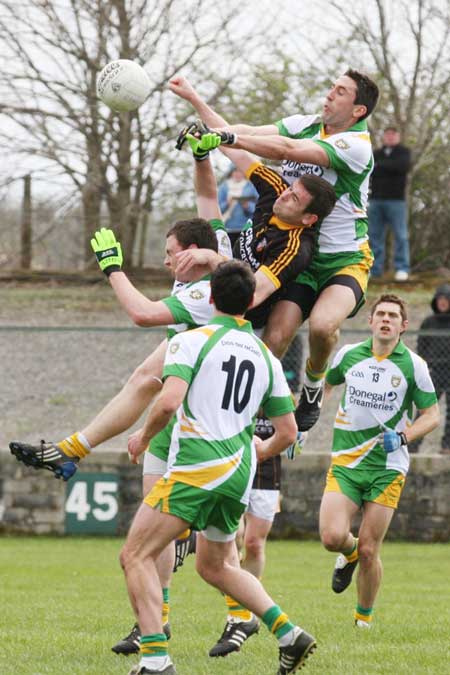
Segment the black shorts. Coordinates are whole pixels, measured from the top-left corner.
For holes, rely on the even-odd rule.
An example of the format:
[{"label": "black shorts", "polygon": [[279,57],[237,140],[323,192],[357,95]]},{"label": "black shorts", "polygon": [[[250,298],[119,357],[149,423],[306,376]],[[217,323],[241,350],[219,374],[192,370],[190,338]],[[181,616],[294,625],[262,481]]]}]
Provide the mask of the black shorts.
[{"label": "black shorts", "polygon": [[298,305],[301,310],[303,322],[309,317],[313,307],[318,298],[324,289],[333,285],[339,285],[348,287],[353,291],[355,298],[355,306],[348,318],[355,316],[365,299],[364,293],[356,279],[349,275],[340,274],[330,278],[317,293],[310,285],[291,282],[284,290],[282,297],[278,299],[291,301]]}]

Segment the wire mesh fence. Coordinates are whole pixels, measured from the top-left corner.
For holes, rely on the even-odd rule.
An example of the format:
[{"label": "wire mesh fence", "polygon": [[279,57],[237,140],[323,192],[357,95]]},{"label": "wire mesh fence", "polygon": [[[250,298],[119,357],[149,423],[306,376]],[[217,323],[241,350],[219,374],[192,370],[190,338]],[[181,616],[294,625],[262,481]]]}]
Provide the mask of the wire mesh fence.
[{"label": "wire mesh fence", "polygon": [[[57,441],[69,434],[84,427],[121,388],[133,371],[165,337],[165,329],[146,329],[109,327],[50,327],[0,326],[0,357],[3,370],[0,387],[0,404],[2,424],[0,430],[0,447],[5,448],[12,439],[34,442],[42,439]],[[439,394],[442,416],[441,425],[420,444],[419,452],[434,453],[450,447],[450,408],[450,369],[449,362],[450,332],[440,331],[423,333],[411,330],[404,335],[404,342],[415,351],[423,347],[423,337],[427,338],[427,354],[436,388]],[[326,451],[330,449],[334,415],[342,389],[337,386],[332,397],[323,410],[319,421],[310,433],[304,452]],[[298,391],[301,385],[305,361],[309,352],[307,330],[303,329],[297,335],[283,361],[285,373],[293,391]],[[354,329],[341,332],[338,346],[348,343],[356,343],[368,337],[368,331]],[[125,447],[129,432],[125,432],[106,444],[110,447]]]}]

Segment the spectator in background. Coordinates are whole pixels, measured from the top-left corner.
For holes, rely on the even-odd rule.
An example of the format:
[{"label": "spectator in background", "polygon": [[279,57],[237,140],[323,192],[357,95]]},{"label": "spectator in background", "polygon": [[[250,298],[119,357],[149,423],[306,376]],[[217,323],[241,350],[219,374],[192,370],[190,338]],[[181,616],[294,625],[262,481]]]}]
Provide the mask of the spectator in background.
[{"label": "spectator in background", "polygon": [[394,240],[394,258],[395,280],[404,281],[408,279],[410,268],[408,227],[407,220],[407,206],[405,198],[406,179],[410,166],[410,150],[400,143],[400,133],[394,126],[385,128],[383,136],[383,146],[374,152],[375,163],[371,183],[371,196],[369,204],[369,239],[375,259],[371,274],[372,277],[381,277],[384,269],[385,252],[386,224],[391,228]]},{"label": "spectator in background", "polygon": [[[433,313],[424,319],[420,327],[420,331],[433,331],[434,334],[427,335],[419,334],[417,349],[420,356],[427,361],[438,399],[445,393],[446,399],[446,413],[444,431],[441,444],[441,454],[450,454],[450,367],[449,363],[450,345],[450,283],[445,283],[437,288],[431,303]],[[421,439],[412,446],[411,451],[418,452]],[[436,334],[439,330],[440,335]]]},{"label": "spectator in background", "polygon": [[220,184],[218,195],[220,209],[222,212],[226,229],[231,236],[232,243],[247,221],[252,218],[258,197],[258,193],[252,183],[246,178],[244,173],[232,164],[230,170],[224,181]]}]

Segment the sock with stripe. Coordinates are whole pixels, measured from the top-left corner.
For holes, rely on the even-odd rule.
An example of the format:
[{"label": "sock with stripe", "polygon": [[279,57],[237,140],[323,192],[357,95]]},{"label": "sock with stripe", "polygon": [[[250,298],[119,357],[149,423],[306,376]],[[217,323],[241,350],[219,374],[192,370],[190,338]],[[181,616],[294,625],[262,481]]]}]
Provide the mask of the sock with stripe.
[{"label": "sock with stripe", "polygon": [[163,625],[167,624],[169,621],[169,613],[170,609],[169,598],[169,594],[170,590],[169,587],[166,587],[162,589],[163,596],[162,617],[162,621]]},{"label": "sock with stripe", "polygon": [[372,620],[373,607],[367,608],[362,607],[361,605],[357,604],[355,609],[354,614],[355,621],[362,621],[368,624],[370,624]]},{"label": "sock with stripe", "polygon": [[328,363],[324,369],[320,371],[316,371],[312,368],[311,363],[308,357],[306,364],[305,373],[304,384],[309,387],[317,387],[321,386],[325,377],[328,367]]},{"label": "sock with stripe", "polygon": [[168,666],[171,662],[167,648],[167,639],[164,633],[158,634],[142,635],[140,641],[140,661],[139,665],[150,670],[162,670]]},{"label": "sock with stripe", "polygon": [[228,611],[228,617],[236,620],[237,621],[250,621],[253,615],[249,610],[241,605],[235,600],[230,596],[224,595]]},{"label": "sock with stripe", "polygon": [[354,537],[354,543],[352,548],[341,552],[343,554],[349,563],[354,562],[359,559],[358,558],[358,539]]},{"label": "sock with stripe", "polygon": [[281,609],[278,605],[275,605],[268,610],[267,610],[261,618],[264,623],[267,627],[275,636],[278,640],[281,647],[291,643],[294,632],[297,627],[290,621],[288,616]]},{"label": "sock with stripe", "polygon": [[67,456],[72,457],[84,458],[91,450],[90,444],[84,435],[80,432],[77,432],[56,444]]}]

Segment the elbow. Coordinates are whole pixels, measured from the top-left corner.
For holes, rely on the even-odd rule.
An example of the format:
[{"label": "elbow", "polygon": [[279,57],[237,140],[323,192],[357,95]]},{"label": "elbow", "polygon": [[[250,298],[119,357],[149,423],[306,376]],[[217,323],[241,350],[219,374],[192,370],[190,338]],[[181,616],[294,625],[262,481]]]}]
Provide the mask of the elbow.
[{"label": "elbow", "polygon": [[143,312],[139,310],[131,310],[129,313],[130,318],[132,319],[133,323],[139,327],[149,327],[153,325],[152,317],[146,312]]}]

